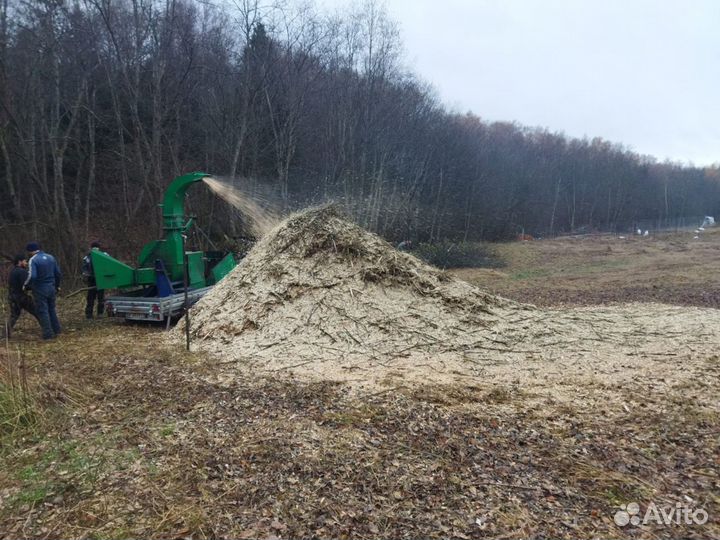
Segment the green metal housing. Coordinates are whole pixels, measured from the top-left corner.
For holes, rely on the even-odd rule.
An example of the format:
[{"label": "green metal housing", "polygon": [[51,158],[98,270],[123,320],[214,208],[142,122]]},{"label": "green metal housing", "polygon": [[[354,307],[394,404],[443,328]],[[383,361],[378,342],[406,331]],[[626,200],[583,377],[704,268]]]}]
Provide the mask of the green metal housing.
[{"label": "green metal housing", "polygon": [[233,254],[223,255],[215,252],[183,251],[183,237],[192,225],[193,220],[186,217],[184,209],[186,193],[189,187],[211,175],[201,172],[194,172],[175,178],[168,187],[161,205],[162,210],[164,238],[146,244],[139,255],[137,268],[133,268],[98,250],[92,250],[91,255],[96,284],[99,289],[120,289],[156,285],[159,261],[170,283],[183,281],[184,267],[184,255],[188,258],[189,288],[198,288],[214,284],[232,270],[236,263]]}]

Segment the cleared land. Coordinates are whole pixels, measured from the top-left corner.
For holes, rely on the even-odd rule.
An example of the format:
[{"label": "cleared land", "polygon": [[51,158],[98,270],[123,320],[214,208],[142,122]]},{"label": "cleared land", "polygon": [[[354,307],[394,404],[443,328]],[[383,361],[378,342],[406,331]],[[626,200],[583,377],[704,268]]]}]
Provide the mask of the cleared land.
[{"label": "cleared land", "polygon": [[[472,377],[436,375],[407,382],[395,365],[373,389],[358,393],[352,386],[298,373],[238,371],[218,357],[169,347],[160,329],[83,320],[79,299],[62,305],[67,332],[60,341],[41,343],[30,320],[22,323],[17,338],[2,352],[2,445],[0,451],[0,537],[66,537],[408,537],[507,538],[548,537],[717,538],[720,534],[720,358],[713,350],[717,311],[661,305],[624,307],[625,320],[608,319],[616,306],[591,307],[596,304],[644,300],[694,306],[716,306],[719,290],[720,235],[713,233],[696,242],[686,235],[646,239],[589,238],[506,244],[496,250],[507,265],[501,271],[476,269],[453,272],[476,284],[517,300],[549,306],[548,333],[529,350],[517,346],[515,356],[485,363]],[[708,524],[619,528],[612,519],[620,504],[633,501],[667,507],[680,503],[709,512]],[[556,317],[569,318],[599,334],[588,352],[568,358],[542,353],[559,347],[549,342]],[[633,354],[636,341],[643,341],[642,354]],[[578,349],[577,343],[560,344],[560,348]]]},{"label": "cleared land", "polygon": [[490,291],[519,301],[532,303],[539,306],[576,305],[591,305],[633,302],[657,302],[718,308],[720,304],[720,230],[713,229],[703,233],[696,241],[692,232],[685,232],[644,237],[630,235],[623,238],[612,235],[565,237],[547,240],[501,244],[492,248],[500,262],[508,265],[500,269],[454,269],[453,274]]}]

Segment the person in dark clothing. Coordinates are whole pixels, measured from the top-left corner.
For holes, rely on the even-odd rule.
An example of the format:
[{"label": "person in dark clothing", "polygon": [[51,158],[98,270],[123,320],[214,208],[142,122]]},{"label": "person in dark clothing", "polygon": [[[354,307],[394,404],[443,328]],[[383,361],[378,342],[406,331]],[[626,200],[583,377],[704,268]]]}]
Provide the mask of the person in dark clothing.
[{"label": "person in dark clothing", "polygon": [[89,288],[87,292],[86,301],[85,314],[87,319],[92,319],[95,301],[97,298],[97,315],[100,316],[104,313],[104,290],[97,288],[95,277],[92,264],[92,259],[91,255],[93,251],[101,251],[101,244],[95,240],[90,246],[90,252],[83,258],[81,270],[84,279]]},{"label": "person in dark clothing", "polygon": [[413,244],[411,240],[404,240],[399,243],[396,248],[399,251],[409,251],[413,248]]},{"label": "person in dark clothing", "polygon": [[10,317],[7,324],[6,333],[7,338],[10,338],[13,329],[19,318],[24,310],[37,319],[37,316],[32,298],[26,294],[23,288],[28,276],[28,258],[21,254],[15,256],[13,260],[14,267],[10,273],[8,281],[8,297],[10,308]]},{"label": "person in dark clothing", "polygon": [[56,312],[56,295],[59,290],[62,276],[58,265],[54,257],[40,250],[40,246],[35,242],[30,242],[25,249],[32,255],[29,261],[29,272],[23,289],[32,289],[37,316],[41,326],[43,339],[52,339],[61,333],[61,327]]}]

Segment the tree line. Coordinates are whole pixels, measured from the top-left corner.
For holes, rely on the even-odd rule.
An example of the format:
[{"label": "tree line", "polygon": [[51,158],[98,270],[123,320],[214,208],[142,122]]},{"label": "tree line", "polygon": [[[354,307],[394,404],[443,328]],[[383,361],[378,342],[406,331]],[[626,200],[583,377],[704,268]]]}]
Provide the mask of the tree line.
[{"label": "tree line", "polygon": [[[487,122],[475,114],[447,111],[430,86],[404,67],[399,29],[375,0],[332,15],[297,2],[262,4],[257,0],[219,2],[175,0],[0,0],[0,248],[5,254],[36,238],[67,261],[75,261],[90,239],[101,238],[122,253],[135,254],[139,244],[160,235],[159,200],[173,176],[197,169],[239,179],[247,190],[272,197],[284,211],[327,200],[338,200],[358,222],[392,240],[451,241],[500,240],[523,232],[540,235],[587,230],[623,230],[642,220],[668,224],[678,217],[720,213],[720,170],[660,162],[603,139],[579,139],[510,122]],[[189,205],[207,229],[199,243],[238,236],[243,230],[226,207],[205,190],[194,188]]]}]

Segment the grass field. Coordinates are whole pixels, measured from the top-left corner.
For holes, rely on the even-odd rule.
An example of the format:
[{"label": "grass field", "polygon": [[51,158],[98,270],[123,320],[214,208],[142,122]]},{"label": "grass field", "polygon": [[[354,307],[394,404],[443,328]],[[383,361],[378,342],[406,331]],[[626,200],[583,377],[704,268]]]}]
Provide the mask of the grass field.
[{"label": "grass field", "polygon": [[569,305],[591,305],[637,301],[646,302],[650,301],[719,308],[720,304],[720,277],[717,270],[720,263],[720,229],[704,232],[701,238],[694,240],[691,232],[658,235],[649,237],[604,235],[569,237],[538,241],[508,243],[493,246],[496,258],[507,266],[499,269],[470,269],[454,270],[454,274],[472,283],[501,295],[542,306]]},{"label": "grass field", "polygon": [[[0,361],[0,537],[165,538],[426,537],[482,538],[575,537],[648,538],[686,537],[720,538],[720,355],[707,354],[683,365],[688,377],[643,384],[578,381],[575,400],[561,399],[519,383],[476,380],[454,385],[422,384],[357,395],[334,382],[302,382],[286,377],[245,377],[220,384],[212,381],[221,361],[165,344],[160,328],[103,321],[84,321],[79,297],[61,302],[64,335],[49,344],[39,340],[33,320],[22,320],[15,339],[2,345]],[[653,238],[584,237],[499,245],[494,250],[505,266],[498,270],[466,269],[454,274],[499,294],[544,306],[587,305],[646,300],[717,308],[720,297],[720,234],[712,233],[694,241],[687,234]],[[630,502],[667,508],[680,504],[708,512],[708,523],[618,527],[612,518],[621,506]],[[684,362],[670,356],[662,362]]]}]

